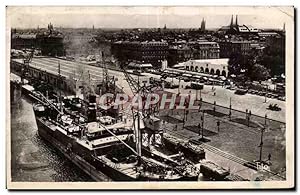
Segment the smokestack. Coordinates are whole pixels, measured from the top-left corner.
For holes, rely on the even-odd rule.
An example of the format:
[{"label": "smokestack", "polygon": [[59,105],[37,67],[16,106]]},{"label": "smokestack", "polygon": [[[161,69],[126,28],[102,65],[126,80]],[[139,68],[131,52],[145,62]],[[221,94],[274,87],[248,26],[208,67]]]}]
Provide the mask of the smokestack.
[{"label": "smokestack", "polygon": [[94,95],[89,95],[89,99],[88,114],[88,122],[95,122],[96,120],[96,96]]}]

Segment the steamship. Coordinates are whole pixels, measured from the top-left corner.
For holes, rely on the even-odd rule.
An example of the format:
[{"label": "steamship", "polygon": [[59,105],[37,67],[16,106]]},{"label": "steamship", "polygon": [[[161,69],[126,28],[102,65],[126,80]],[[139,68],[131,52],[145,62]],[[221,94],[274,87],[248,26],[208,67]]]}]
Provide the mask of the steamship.
[{"label": "steamship", "polygon": [[[164,147],[163,143],[165,139],[161,137],[155,139],[155,134],[147,141],[148,145],[142,142],[142,133],[147,131],[150,138],[149,131],[159,129],[159,119],[150,117],[141,121],[138,112],[132,113],[132,118],[127,114],[120,117],[114,117],[110,110],[106,110],[100,117],[97,111],[96,96],[91,94],[86,102],[78,97],[72,97],[56,98],[46,97],[41,94],[37,97],[32,97],[37,100],[33,107],[38,128],[38,135],[55,148],[92,178],[97,181],[183,181],[187,180],[194,181],[198,180],[199,171],[194,162],[185,157],[185,150],[179,151],[172,151],[167,149],[178,147],[172,142],[168,142],[168,147]],[[195,154],[204,159],[204,150]]]}]

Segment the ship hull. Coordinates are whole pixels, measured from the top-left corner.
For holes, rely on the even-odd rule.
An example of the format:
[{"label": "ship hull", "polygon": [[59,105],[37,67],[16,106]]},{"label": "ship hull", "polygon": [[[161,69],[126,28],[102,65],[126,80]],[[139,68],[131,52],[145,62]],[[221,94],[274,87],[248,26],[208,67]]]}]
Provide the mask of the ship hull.
[{"label": "ship hull", "polygon": [[69,151],[63,144],[51,135],[53,133],[51,129],[44,124],[39,118],[36,118],[36,120],[38,128],[38,132],[39,136],[58,151],[61,153],[69,160],[94,180],[97,181],[109,181],[112,179],[100,172],[93,166],[85,160],[80,156],[74,153]]},{"label": "ship hull", "polygon": [[[36,116],[36,121],[38,129],[38,133],[40,137],[60,152],[69,160],[79,167],[83,171],[93,179],[93,180],[98,181],[134,181],[137,179],[131,177],[104,163],[100,160],[98,158],[94,158],[92,154],[87,151],[83,151],[81,146],[74,141],[75,140],[66,135],[61,133],[58,131],[54,131],[45,124],[40,118]],[[70,143],[73,145],[72,150],[68,149]],[[79,154],[89,154],[84,157]]]},{"label": "ship hull", "polygon": [[[113,167],[106,164],[97,158],[93,157],[91,153],[87,159],[79,154],[84,153],[80,149],[76,149],[80,146],[75,146],[74,140],[68,136],[60,133],[58,131],[54,131],[43,122],[40,118],[36,116],[36,121],[38,129],[38,133],[40,137],[62,154],[69,160],[73,163],[88,175],[95,181],[155,181],[162,181],[161,179],[155,178],[144,177],[134,178],[127,175],[119,171]],[[198,177],[181,177],[178,181],[196,181],[198,180]],[[73,145],[73,151],[69,150],[68,146],[71,142]],[[162,180],[165,181],[177,181],[175,178],[175,180]]]},{"label": "ship hull", "polygon": [[[39,117],[38,113],[35,113],[36,123],[37,123],[38,131],[39,136],[58,151],[63,154],[66,158],[72,162],[94,180],[97,181],[159,181],[198,181],[198,176],[193,177],[189,176],[185,177],[181,177],[177,179],[164,179],[144,177],[132,177],[126,174],[114,167],[109,165],[102,161],[98,158],[93,155],[93,152],[87,150],[81,145],[77,143],[75,139],[65,134],[58,130],[52,129]],[[101,155],[101,151],[97,152],[97,156],[98,155]],[[105,149],[102,153],[105,154]]]}]

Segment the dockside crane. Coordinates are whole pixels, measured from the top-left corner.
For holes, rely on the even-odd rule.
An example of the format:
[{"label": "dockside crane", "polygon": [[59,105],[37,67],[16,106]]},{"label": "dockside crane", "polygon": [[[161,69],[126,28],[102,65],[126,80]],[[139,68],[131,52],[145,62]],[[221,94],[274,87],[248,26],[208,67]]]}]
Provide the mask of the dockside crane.
[{"label": "dockside crane", "polygon": [[[134,121],[138,122],[134,122],[134,126],[136,141],[136,149],[140,157],[143,155],[141,154],[142,148],[142,143],[145,143],[150,148],[151,137],[154,143],[155,142],[155,138],[158,134],[161,138],[161,120],[155,116],[157,112],[159,104],[158,103],[151,108],[147,109],[144,108],[147,98],[148,94],[153,94],[162,89],[161,83],[155,82],[148,85],[147,86],[144,82],[141,86],[139,75],[137,80],[132,77],[126,70],[123,66],[122,71],[125,77],[125,79],[128,83],[131,89],[134,96],[137,96],[142,99],[142,111],[138,107],[135,111],[132,107],[132,114]],[[143,133],[141,127],[141,122],[143,122]]]},{"label": "dockside crane", "polygon": [[34,49],[35,48],[31,49],[29,53],[25,53],[23,56],[23,66],[21,72],[21,81],[24,85],[24,80],[28,75],[29,67],[30,61],[31,63],[34,53]]},{"label": "dockside crane", "polygon": [[162,86],[161,82],[155,81],[148,85],[144,83],[142,85],[141,83],[138,75],[138,80],[134,79],[126,70],[123,66],[121,69],[125,77],[125,79],[129,85],[130,88],[134,96],[139,95],[142,99],[143,104],[143,108],[142,111],[143,115],[151,115],[155,114],[155,106],[157,107],[159,105],[157,104],[151,108],[150,108],[147,110],[144,109],[144,104],[146,100],[148,95],[151,94],[155,93],[158,91],[162,91]]},{"label": "dockside crane", "polygon": [[[155,136],[157,135],[162,136],[161,132],[161,120],[155,116],[157,110],[153,109],[135,108],[131,106],[127,113],[128,116],[133,117],[133,125],[135,141],[136,148],[135,149],[126,143],[121,140],[118,140],[122,143],[132,151],[137,157],[138,162],[137,166],[142,167],[142,173],[147,171],[154,172],[161,175],[162,179],[166,173],[165,168],[161,167],[160,164],[155,161],[150,160],[148,157],[142,155],[142,148],[148,150],[151,154],[150,143],[151,138],[155,143]],[[157,82],[147,85],[144,83],[141,84],[139,77],[136,79],[131,76],[123,67],[122,71],[125,77],[126,83],[127,81],[134,96],[139,96],[142,100],[142,105],[145,105],[146,100],[148,94],[152,93],[156,93],[158,90],[162,90],[161,83]],[[169,164],[169,161],[168,166],[169,168],[183,176],[185,174],[179,169],[181,165],[177,163],[173,163]],[[103,125],[100,125],[105,129],[112,135],[116,137],[113,132],[108,129]],[[105,76],[107,68],[103,65],[104,76]],[[166,162],[165,158],[161,157],[162,162]],[[148,149],[143,147],[148,143]]]}]

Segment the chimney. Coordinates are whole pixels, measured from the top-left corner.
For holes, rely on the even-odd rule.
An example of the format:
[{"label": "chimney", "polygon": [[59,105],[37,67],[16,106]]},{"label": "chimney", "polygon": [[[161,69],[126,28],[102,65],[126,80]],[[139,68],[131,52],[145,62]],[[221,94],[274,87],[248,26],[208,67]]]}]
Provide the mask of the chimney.
[{"label": "chimney", "polygon": [[88,122],[93,122],[97,120],[96,117],[96,96],[94,95],[89,95],[89,99],[88,112]]}]

